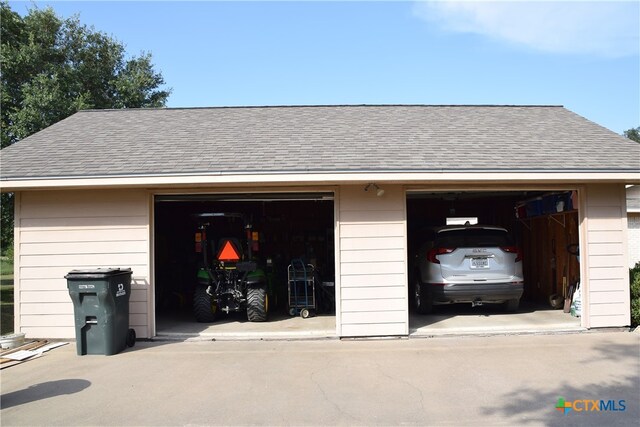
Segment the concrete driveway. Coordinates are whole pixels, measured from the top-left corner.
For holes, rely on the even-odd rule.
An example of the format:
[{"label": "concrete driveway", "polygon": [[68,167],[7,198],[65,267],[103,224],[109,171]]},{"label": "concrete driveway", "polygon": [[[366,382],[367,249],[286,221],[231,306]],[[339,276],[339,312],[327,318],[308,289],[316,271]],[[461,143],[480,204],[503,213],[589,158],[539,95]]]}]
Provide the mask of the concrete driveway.
[{"label": "concrete driveway", "polygon": [[[24,425],[421,425],[594,425],[636,425],[640,415],[640,334],[625,332],[587,332],[567,334],[354,341],[325,340],[305,341],[263,341],[139,342],[134,348],[113,356],[76,356],[74,344],[52,350],[40,358],[1,371],[2,400],[1,421],[3,426]],[[586,405],[581,400],[614,402],[616,411],[579,411]],[[566,414],[554,409],[560,397],[576,406]]]}]

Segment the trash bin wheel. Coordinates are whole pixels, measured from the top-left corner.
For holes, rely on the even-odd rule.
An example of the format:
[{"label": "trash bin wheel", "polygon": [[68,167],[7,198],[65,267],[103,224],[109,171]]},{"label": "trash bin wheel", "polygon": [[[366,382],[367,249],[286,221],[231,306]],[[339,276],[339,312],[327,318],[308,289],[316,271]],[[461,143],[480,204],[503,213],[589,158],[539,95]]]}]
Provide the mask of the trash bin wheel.
[{"label": "trash bin wheel", "polygon": [[126,345],[129,347],[133,347],[135,344],[136,338],[136,334],[134,329],[129,329],[127,335],[126,341]]}]

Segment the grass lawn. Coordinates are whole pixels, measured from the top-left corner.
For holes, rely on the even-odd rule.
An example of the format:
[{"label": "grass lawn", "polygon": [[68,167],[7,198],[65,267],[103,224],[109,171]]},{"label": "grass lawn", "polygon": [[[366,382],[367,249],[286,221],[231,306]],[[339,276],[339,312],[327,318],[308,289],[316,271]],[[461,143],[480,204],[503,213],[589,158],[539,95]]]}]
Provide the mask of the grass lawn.
[{"label": "grass lawn", "polygon": [[5,276],[9,276],[13,277],[14,268],[13,261],[3,256],[4,257],[0,257],[0,275],[4,281]]},{"label": "grass lawn", "polygon": [[0,335],[12,334],[14,327],[14,294],[13,271],[13,263],[5,258],[0,258]]}]

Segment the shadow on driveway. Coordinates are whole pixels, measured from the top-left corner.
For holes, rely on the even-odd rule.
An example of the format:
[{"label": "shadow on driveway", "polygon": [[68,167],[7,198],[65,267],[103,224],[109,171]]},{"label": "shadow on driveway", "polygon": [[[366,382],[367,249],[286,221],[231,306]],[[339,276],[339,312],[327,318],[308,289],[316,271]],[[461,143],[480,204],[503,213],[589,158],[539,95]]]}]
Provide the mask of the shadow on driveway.
[{"label": "shadow on driveway", "polygon": [[61,395],[65,395],[77,393],[89,387],[92,382],[82,379],[65,379],[40,383],[21,390],[0,395],[3,409],[53,397]]},{"label": "shadow on driveway", "polygon": [[[637,426],[640,418],[640,408],[637,403],[640,392],[640,379],[637,368],[639,363],[635,362],[631,370],[625,376],[613,376],[610,380],[603,382],[592,382],[578,386],[569,378],[565,379],[555,391],[542,391],[523,384],[516,393],[503,396],[498,406],[483,408],[484,415],[497,415],[511,419],[517,419],[520,425],[531,424],[550,426],[589,426],[598,427],[606,425],[627,426]],[[637,357],[638,347],[634,345],[617,344],[604,342],[594,348],[600,357],[585,358],[576,353],[575,363],[585,367],[585,377],[590,369],[602,369],[603,363],[616,364]],[[560,397],[567,401],[584,400],[593,400],[598,402],[597,409],[580,401],[578,408],[569,410],[565,413],[555,408]],[[602,399],[604,406],[598,405]]]}]

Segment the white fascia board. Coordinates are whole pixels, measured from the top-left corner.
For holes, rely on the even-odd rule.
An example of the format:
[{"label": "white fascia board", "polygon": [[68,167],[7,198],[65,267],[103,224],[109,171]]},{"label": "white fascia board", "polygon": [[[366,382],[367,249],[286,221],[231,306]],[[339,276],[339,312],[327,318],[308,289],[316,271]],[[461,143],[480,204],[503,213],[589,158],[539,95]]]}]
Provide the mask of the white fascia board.
[{"label": "white fascia board", "polygon": [[39,189],[61,189],[111,187],[152,187],[236,185],[266,185],[280,184],[284,185],[317,184],[355,184],[371,182],[384,183],[421,184],[466,184],[519,183],[523,184],[582,183],[611,183],[640,184],[640,173],[627,172],[480,172],[430,172],[420,173],[388,172],[372,172],[302,173],[182,175],[74,177],[50,178],[31,178],[2,181],[0,185],[3,192]]}]

